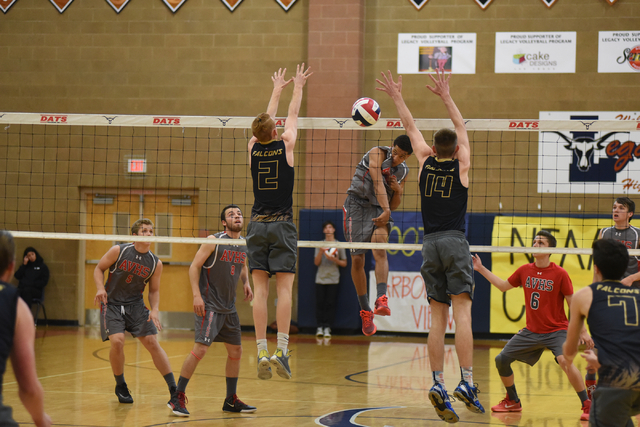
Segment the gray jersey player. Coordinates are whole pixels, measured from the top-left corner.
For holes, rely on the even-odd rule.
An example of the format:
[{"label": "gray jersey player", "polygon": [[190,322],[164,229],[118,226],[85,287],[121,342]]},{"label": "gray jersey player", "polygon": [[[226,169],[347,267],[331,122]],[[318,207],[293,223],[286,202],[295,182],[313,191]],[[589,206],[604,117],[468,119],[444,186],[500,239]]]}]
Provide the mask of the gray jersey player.
[{"label": "gray jersey player", "polygon": [[[165,379],[173,399],[176,393],[176,384],[167,355],[157,340],[157,331],[162,329],[159,317],[159,293],[162,263],[150,250],[150,242],[137,242],[126,244],[114,245],[100,260],[94,271],[94,281],[97,288],[94,303],[101,303],[101,330],[103,341],[109,340],[111,345],[109,357],[116,384],[115,393],[121,403],[134,403],[124,378],[124,355],[125,331],[129,332],[142,343],[152,356],[155,366]],[[154,236],[153,223],[147,219],[140,219],[134,223],[131,229],[132,236]],[[149,287],[148,297],[151,310],[145,307],[143,292],[148,283]],[[104,272],[109,270],[106,286],[104,282]]]},{"label": "gray jersey player", "polygon": [[[365,154],[357,166],[343,208],[345,238],[350,242],[363,242],[386,243],[393,223],[390,213],[400,205],[401,198],[409,171],[405,161],[413,152],[410,139],[404,134],[395,139],[392,147],[381,146],[375,147]],[[352,265],[351,272],[361,309],[362,327],[364,335],[373,335],[377,329],[373,322],[374,314],[386,316],[390,315],[386,293],[387,286],[388,266],[386,250],[372,250],[375,261],[376,298],[374,311],[369,305],[366,275],[364,267],[366,249],[351,249]]]},{"label": "gray jersey player", "polygon": [[228,205],[222,210],[221,219],[225,231],[209,236],[212,244],[205,244],[200,247],[189,269],[189,276],[194,300],[195,324],[195,343],[193,349],[184,361],[179,379],[176,399],[170,402],[174,414],[180,416],[190,416],[186,406],[186,387],[199,362],[206,354],[212,342],[224,342],[228,355],[225,372],[227,389],[227,396],[223,405],[222,411],[248,413],[255,412],[256,408],[241,402],[236,393],[242,351],[240,322],[235,308],[236,288],[239,280],[243,282],[244,300],[250,302],[254,297],[249,283],[248,270],[246,265],[247,251],[246,246],[224,244],[225,240],[242,238],[240,234],[243,226],[243,214],[237,205]]}]

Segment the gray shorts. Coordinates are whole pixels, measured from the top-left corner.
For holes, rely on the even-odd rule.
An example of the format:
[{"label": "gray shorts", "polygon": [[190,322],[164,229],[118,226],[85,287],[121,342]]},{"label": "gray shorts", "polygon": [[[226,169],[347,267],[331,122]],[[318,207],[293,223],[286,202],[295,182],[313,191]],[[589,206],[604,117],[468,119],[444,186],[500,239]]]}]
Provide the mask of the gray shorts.
[{"label": "gray shorts", "polygon": [[2,400],[2,396],[0,393],[0,426],[5,427],[17,427],[20,425],[12,418],[12,408],[8,406],[3,405]]},{"label": "gray shorts", "polygon": [[593,393],[589,421],[589,426],[599,427],[622,426],[633,427],[633,422],[630,417],[640,414],[640,390],[634,390],[606,387],[598,385]]},{"label": "gray shorts", "polygon": [[503,356],[520,361],[532,366],[538,361],[545,349],[551,350],[555,357],[557,363],[557,357],[563,355],[562,346],[566,339],[567,331],[563,330],[544,334],[539,334],[532,332],[525,328],[523,328],[515,335],[510,339],[501,352]]},{"label": "gray shorts", "polygon": [[100,321],[102,341],[108,340],[110,335],[118,333],[130,332],[134,338],[158,334],[154,322],[149,320],[149,311],[145,306],[143,302],[139,304],[123,305],[106,304],[101,306]]},{"label": "gray shorts", "polygon": [[[383,209],[379,206],[371,205],[369,201],[360,199],[348,194],[343,206],[343,223],[345,238],[348,242],[371,242],[372,237],[376,227],[372,220],[378,217],[383,213]],[[369,249],[350,249],[351,254],[357,255],[366,253]],[[387,227],[387,233],[388,235],[394,224],[393,219],[390,217]]]},{"label": "gray shorts", "polygon": [[297,230],[295,224],[287,221],[269,222],[257,222],[253,221],[248,224],[247,230],[246,243],[248,252],[249,270],[262,270],[272,274],[280,272],[291,273],[295,273],[297,258]]},{"label": "gray shorts", "polygon": [[200,316],[194,314],[195,320],[195,341],[202,344],[209,346],[214,342],[222,342],[234,345],[241,345],[241,328],[239,318],[237,312],[226,314],[217,313],[206,309],[204,317]]},{"label": "gray shorts", "polygon": [[466,292],[473,300],[474,284],[472,259],[468,243],[462,231],[443,231],[424,235],[422,252],[423,262],[421,269],[421,273],[424,280],[428,298],[441,303],[451,305],[450,295],[459,295]]}]

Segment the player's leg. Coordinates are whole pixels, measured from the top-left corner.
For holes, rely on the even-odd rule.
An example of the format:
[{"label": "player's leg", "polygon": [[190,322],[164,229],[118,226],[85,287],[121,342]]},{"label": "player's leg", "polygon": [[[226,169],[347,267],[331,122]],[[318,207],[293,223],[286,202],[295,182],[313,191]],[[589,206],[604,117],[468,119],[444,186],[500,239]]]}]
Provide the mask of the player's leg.
[{"label": "player's leg", "polygon": [[122,307],[101,304],[100,315],[100,322],[101,336],[103,341],[110,340],[110,347],[109,358],[116,383],[115,393],[120,403],[133,403],[133,399],[124,378],[124,369],[125,357],[124,353],[125,335],[125,323],[122,312]]},{"label": "player's leg", "polygon": [[[206,345],[196,341],[192,350],[185,359],[182,366],[177,384],[177,388],[176,392],[168,403],[168,406],[176,416],[189,416],[190,414],[186,407],[187,400],[185,392],[186,392],[186,388],[198,364],[206,354],[209,347]],[[198,327],[196,327],[196,339],[198,339]]]},{"label": "player's leg", "polygon": [[430,299],[431,315],[432,325],[428,337],[428,353],[434,384],[429,393],[429,398],[436,411],[437,415],[443,420],[450,423],[455,423],[460,419],[451,406],[446,389],[444,381],[444,338],[449,311],[449,305]]},{"label": "player's leg", "polygon": [[237,385],[240,368],[240,361],[242,354],[242,345],[236,345],[225,342],[225,346],[228,354],[225,370],[227,396],[223,405],[223,411],[230,412],[251,413],[256,411],[256,407],[251,406],[246,404],[239,399],[237,395]]},{"label": "player's leg", "polygon": [[157,335],[150,335],[144,336],[137,337],[150,354],[156,368],[163,376],[169,388],[176,386],[175,379],[171,384],[171,379],[168,379],[169,375],[173,379],[173,375],[168,356],[157,340]]},{"label": "player's leg", "polygon": [[597,370],[592,366],[588,364],[586,367],[585,384],[587,391],[589,401],[592,400],[592,394],[596,387],[596,376]]},{"label": "player's leg", "polygon": [[275,352],[270,359],[271,364],[276,370],[279,376],[286,379],[290,379],[292,374],[289,365],[289,357],[290,351],[288,350],[289,336],[289,332],[291,320],[292,292],[293,282],[295,277],[294,273],[288,273],[280,272],[276,274],[276,281],[278,300],[276,311],[276,318],[278,327],[277,338],[277,347]]},{"label": "player's leg", "polygon": [[[387,251],[383,249],[371,250],[375,261],[375,266],[376,288],[377,292],[374,311],[374,315],[379,315],[386,316],[390,315],[386,293],[389,268],[387,256]],[[387,226],[382,227],[376,227],[371,238],[372,243],[387,243],[389,234]]]}]

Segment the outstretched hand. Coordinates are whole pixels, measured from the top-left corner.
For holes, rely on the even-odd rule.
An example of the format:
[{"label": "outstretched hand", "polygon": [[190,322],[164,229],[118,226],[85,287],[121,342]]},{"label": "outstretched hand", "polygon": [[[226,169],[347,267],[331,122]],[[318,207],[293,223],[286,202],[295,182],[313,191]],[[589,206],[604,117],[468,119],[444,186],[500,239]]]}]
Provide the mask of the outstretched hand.
[{"label": "outstretched hand", "polygon": [[307,79],[314,73],[310,71],[310,65],[306,70],[304,69],[305,65],[304,63],[297,65],[296,75],[292,80],[294,81],[294,85],[297,87],[304,87],[305,84]]},{"label": "outstretched hand", "polygon": [[449,95],[449,81],[452,74],[450,73],[446,76],[444,72],[440,72],[437,68],[436,71],[437,79],[432,75],[434,74],[429,74],[429,76],[434,83],[435,88],[429,85],[425,85],[429,90],[435,94],[441,97]]},{"label": "outstretched hand", "polygon": [[375,81],[383,87],[376,87],[376,90],[382,91],[386,93],[393,98],[395,94],[396,95],[401,94],[402,86],[402,76],[400,75],[398,76],[398,80],[396,83],[393,79],[392,74],[390,70],[387,70],[388,76],[383,71],[381,74],[385,81],[378,79]]},{"label": "outstretched hand", "polygon": [[282,89],[287,86],[287,85],[293,81],[293,78],[290,79],[285,81],[284,77],[286,72],[286,68],[282,69],[281,67],[277,72],[274,72],[274,75],[271,77],[274,84],[274,88],[278,88]]}]

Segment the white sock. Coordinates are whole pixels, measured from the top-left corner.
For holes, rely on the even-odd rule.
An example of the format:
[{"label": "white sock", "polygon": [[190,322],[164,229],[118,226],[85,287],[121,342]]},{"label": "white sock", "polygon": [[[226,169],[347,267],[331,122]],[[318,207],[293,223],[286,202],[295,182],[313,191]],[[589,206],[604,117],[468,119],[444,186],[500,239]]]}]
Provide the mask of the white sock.
[{"label": "white sock", "polygon": [[278,349],[282,349],[284,357],[285,356],[287,355],[288,344],[289,340],[289,335],[279,332],[277,334],[277,347]]},{"label": "white sock", "polygon": [[261,350],[265,350],[268,351],[267,343],[267,339],[256,339],[257,346],[258,350],[258,354]]}]

